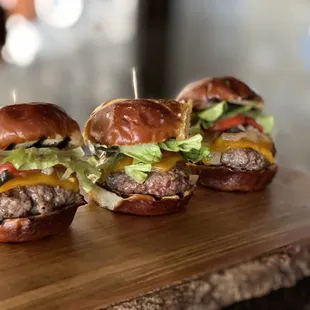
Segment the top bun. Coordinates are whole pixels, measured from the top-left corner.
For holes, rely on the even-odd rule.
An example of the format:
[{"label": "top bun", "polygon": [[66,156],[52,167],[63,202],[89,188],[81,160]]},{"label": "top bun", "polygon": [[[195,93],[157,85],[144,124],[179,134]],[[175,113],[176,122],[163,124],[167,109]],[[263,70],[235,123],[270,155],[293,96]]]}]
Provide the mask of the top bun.
[{"label": "top bun", "polygon": [[228,76],[223,77],[213,78],[205,78],[191,83],[184,87],[175,100],[182,101],[186,101],[191,100],[193,105],[193,109],[203,109],[207,107],[209,102],[216,102],[225,101],[236,104],[245,105],[255,103],[255,108],[262,109],[264,105],[263,99],[243,82],[235,78]]},{"label": "top bun", "polygon": [[190,116],[192,108],[191,103],[182,103],[172,100],[134,99],[114,99],[116,100],[107,101],[95,109],[90,116],[84,128],[84,139],[94,144],[112,146],[131,145],[145,143],[153,143],[162,142],[170,138],[174,138],[181,140],[187,137],[190,124]]},{"label": "top bun", "polygon": [[39,141],[44,145],[58,145],[63,141],[67,141],[70,146],[82,146],[83,140],[78,123],[65,113],[66,112],[56,105],[48,103],[24,103],[5,106],[0,108],[0,149],[13,148],[19,146],[29,146],[34,144]]}]

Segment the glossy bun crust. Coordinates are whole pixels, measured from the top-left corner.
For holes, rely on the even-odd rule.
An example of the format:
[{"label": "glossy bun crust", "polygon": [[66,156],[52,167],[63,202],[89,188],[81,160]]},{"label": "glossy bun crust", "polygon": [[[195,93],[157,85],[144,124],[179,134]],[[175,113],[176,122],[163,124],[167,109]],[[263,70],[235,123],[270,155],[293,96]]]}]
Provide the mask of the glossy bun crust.
[{"label": "glossy bun crust", "polygon": [[111,211],[144,216],[153,216],[169,214],[178,212],[184,208],[188,203],[193,193],[194,187],[184,192],[182,197],[177,195],[173,196],[166,196],[155,199],[152,195],[137,194],[133,194],[126,198],[122,197],[99,186],[95,186],[93,190],[89,194],[84,193],[84,197],[87,202],[96,204]]},{"label": "glossy bun crust", "polygon": [[0,108],[0,148],[5,149],[9,146],[28,142],[44,140],[56,140],[60,142],[65,139],[70,139],[69,144],[76,146],[82,145],[82,137],[78,123],[65,113],[66,112],[56,105],[47,103],[26,103],[22,104],[18,104],[5,106]]},{"label": "glossy bun crust", "polygon": [[198,183],[204,186],[214,189],[222,191],[236,191],[245,192],[258,191],[264,189],[267,185],[271,183],[275,176],[277,172],[278,166],[273,164],[270,168],[259,171],[237,171],[224,167],[210,167],[199,165],[189,164],[188,166],[191,172],[199,175]]},{"label": "glossy bun crust", "polygon": [[191,191],[184,193],[184,197],[180,198],[179,196],[164,197],[158,200],[151,196],[147,195],[133,195],[127,199],[123,199],[119,204],[113,211],[118,212],[127,213],[136,215],[151,216],[170,214],[178,212],[184,208],[188,203],[192,195]]},{"label": "glossy bun crust", "polygon": [[0,242],[4,243],[13,242],[22,242],[38,240],[43,238],[49,236],[62,232],[70,226],[74,218],[77,209],[79,205],[72,205],[55,212],[45,215],[32,216],[27,218],[6,219],[1,223],[0,228]]},{"label": "glossy bun crust", "polygon": [[193,104],[193,108],[201,109],[205,108],[205,105],[210,102],[214,102],[227,101],[232,103],[241,104],[246,104],[255,102],[257,108],[263,108],[264,104],[263,99],[243,82],[233,77],[226,76],[224,77],[210,78],[206,78],[190,83],[182,89],[175,100],[182,101],[186,101],[191,100]]},{"label": "glossy bun crust", "polygon": [[84,139],[94,144],[113,146],[129,145],[145,143],[153,143],[162,142],[170,138],[185,139],[190,125],[191,103],[182,103],[172,100],[131,99],[115,99],[104,103],[95,109],[91,114],[84,128]]}]

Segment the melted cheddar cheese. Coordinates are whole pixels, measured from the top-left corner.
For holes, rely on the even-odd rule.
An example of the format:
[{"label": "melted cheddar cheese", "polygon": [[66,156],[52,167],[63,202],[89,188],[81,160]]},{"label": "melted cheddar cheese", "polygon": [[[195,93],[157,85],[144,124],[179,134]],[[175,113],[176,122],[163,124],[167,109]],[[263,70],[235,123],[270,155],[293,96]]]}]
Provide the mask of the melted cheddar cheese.
[{"label": "melted cheddar cheese", "polygon": [[271,142],[262,141],[254,142],[249,140],[243,139],[236,141],[224,140],[220,138],[211,141],[210,148],[211,152],[219,152],[223,153],[230,149],[235,148],[251,148],[256,151],[262,154],[270,163],[274,163],[274,158],[272,154],[272,150],[273,146]]},{"label": "melted cheddar cheese", "polygon": [[174,153],[170,152],[168,153],[164,153],[161,161],[152,165],[153,170],[155,170],[161,172],[165,172],[170,170],[176,166],[177,162],[179,162],[184,161],[183,157],[178,153]]},{"label": "melted cheddar cheese", "polygon": [[120,171],[124,170],[125,166],[131,165],[133,162],[133,158],[129,157],[124,157],[117,161],[117,162],[113,168],[112,171]]},{"label": "melted cheddar cheese", "polygon": [[0,193],[7,191],[16,187],[42,185],[42,184],[47,185],[54,187],[59,186],[65,189],[74,191],[78,191],[79,187],[78,180],[74,177],[70,177],[65,180],[60,179],[56,174],[48,175],[44,174],[37,172],[39,173],[34,173],[24,176],[17,176],[10,180],[0,187]]},{"label": "melted cheddar cheese", "polygon": [[[161,161],[153,164],[152,166],[152,170],[155,170],[161,172],[166,172],[170,170],[174,167],[176,166],[177,162],[184,161],[183,157],[178,153],[169,152],[165,152],[164,151],[163,156]],[[130,165],[133,163],[133,159],[129,157],[122,157],[116,164],[113,169],[113,171],[120,171],[124,170],[125,166]]]}]

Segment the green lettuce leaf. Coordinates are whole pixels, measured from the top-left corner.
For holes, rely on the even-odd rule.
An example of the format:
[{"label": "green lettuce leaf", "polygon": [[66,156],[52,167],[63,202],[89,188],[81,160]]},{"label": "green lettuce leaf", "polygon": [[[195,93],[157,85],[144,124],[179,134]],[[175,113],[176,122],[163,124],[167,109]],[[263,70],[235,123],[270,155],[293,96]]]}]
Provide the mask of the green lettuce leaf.
[{"label": "green lettuce leaf", "polygon": [[223,118],[231,117],[236,115],[243,114],[247,114],[245,113],[253,109],[255,105],[255,103],[252,104],[249,104],[245,106],[239,106],[235,107],[230,106],[230,107],[227,111],[222,117]]},{"label": "green lettuce leaf", "polygon": [[133,158],[136,162],[145,163],[145,164],[150,163],[155,163],[160,161],[162,157],[162,155],[159,147],[158,144],[154,143],[151,143],[147,144],[141,144],[126,146],[120,146],[120,151],[121,153]]},{"label": "green lettuce leaf", "polygon": [[189,132],[190,136],[193,136],[197,134],[202,134],[203,132],[202,128],[201,128],[203,120],[202,122],[202,120],[198,120],[195,124],[190,127],[190,131]]},{"label": "green lettuce leaf", "polygon": [[99,170],[101,171],[101,176],[99,180],[98,181],[99,184],[102,184],[108,175],[108,174],[112,172],[116,162],[119,158],[122,155],[116,152],[106,152],[104,156],[99,157],[95,155],[89,156],[86,159],[91,165],[95,167]]},{"label": "green lettuce leaf", "polygon": [[165,142],[159,144],[161,148],[167,151],[176,152],[180,152],[185,159],[192,162],[197,162],[202,160],[203,159],[207,159],[210,152],[208,147],[206,146],[201,146],[203,137],[199,134],[196,135],[188,139],[179,141],[172,139],[170,139]]},{"label": "green lettuce leaf", "polygon": [[139,164],[134,164],[126,166],[125,167],[125,173],[130,177],[140,184],[143,184],[147,177],[149,172],[152,170],[152,166],[151,164],[147,164],[137,163]]},{"label": "green lettuce leaf", "polygon": [[272,131],[274,126],[274,117],[271,115],[265,115],[260,111],[250,111],[246,113],[245,114],[245,115],[254,119],[255,119],[255,121],[263,127],[263,131],[268,134],[271,134]]},{"label": "green lettuce leaf", "polygon": [[202,112],[201,111],[198,115],[200,119],[210,122],[214,122],[215,121],[223,115],[226,110],[227,110],[228,106],[226,101],[222,101],[222,102],[216,104],[210,108],[207,109]]},{"label": "green lettuce leaf", "polygon": [[59,164],[67,168],[65,176],[68,177],[75,172],[79,179],[81,185],[86,192],[88,192],[93,188],[93,184],[99,179],[101,174],[100,171],[91,164],[81,158],[85,152],[80,148],[64,151],[54,148],[21,148],[10,151],[1,151],[2,158],[1,163],[9,162],[13,164],[16,169],[21,170],[25,170],[44,169],[52,167]]},{"label": "green lettuce leaf", "polygon": [[164,142],[160,143],[159,144],[160,148],[161,148],[167,151],[176,152],[189,152],[193,149],[195,149],[199,150],[201,147],[201,143],[203,138],[201,134],[196,134],[196,135],[184,140],[180,140],[170,139]]},{"label": "green lettuce leaf", "polygon": [[203,160],[201,159],[205,159],[208,160],[210,152],[209,147],[205,146],[203,146],[199,149],[192,149],[191,151],[187,152],[181,152],[185,159],[194,163]]},{"label": "green lettuce leaf", "polygon": [[206,130],[214,124],[212,122],[208,122],[203,120],[201,120],[201,124],[204,130],[205,129]]},{"label": "green lettuce leaf", "polygon": [[261,125],[262,126],[265,133],[270,134],[271,134],[272,131],[274,126],[274,117],[270,115],[258,115],[255,119],[257,123]]}]

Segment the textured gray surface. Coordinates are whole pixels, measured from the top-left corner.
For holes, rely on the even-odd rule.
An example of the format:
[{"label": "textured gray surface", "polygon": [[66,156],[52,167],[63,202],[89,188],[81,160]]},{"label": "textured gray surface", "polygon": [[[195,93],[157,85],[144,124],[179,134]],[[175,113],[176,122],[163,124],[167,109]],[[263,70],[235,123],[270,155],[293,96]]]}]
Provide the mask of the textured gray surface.
[{"label": "textured gray surface", "polygon": [[197,310],[204,309],[220,309],[238,302],[263,296],[278,289],[292,287],[300,280],[310,275],[310,245],[303,244],[286,247],[268,255],[234,266],[225,270],[210,274],[202,275],[188,280],[183,283],[178,283],[173,286],[149,293],[143,296],[105,308],[103,309],[112,310],[127,310],[131,309],[144,310],[170,309],[174,310],[183,309]]}]

